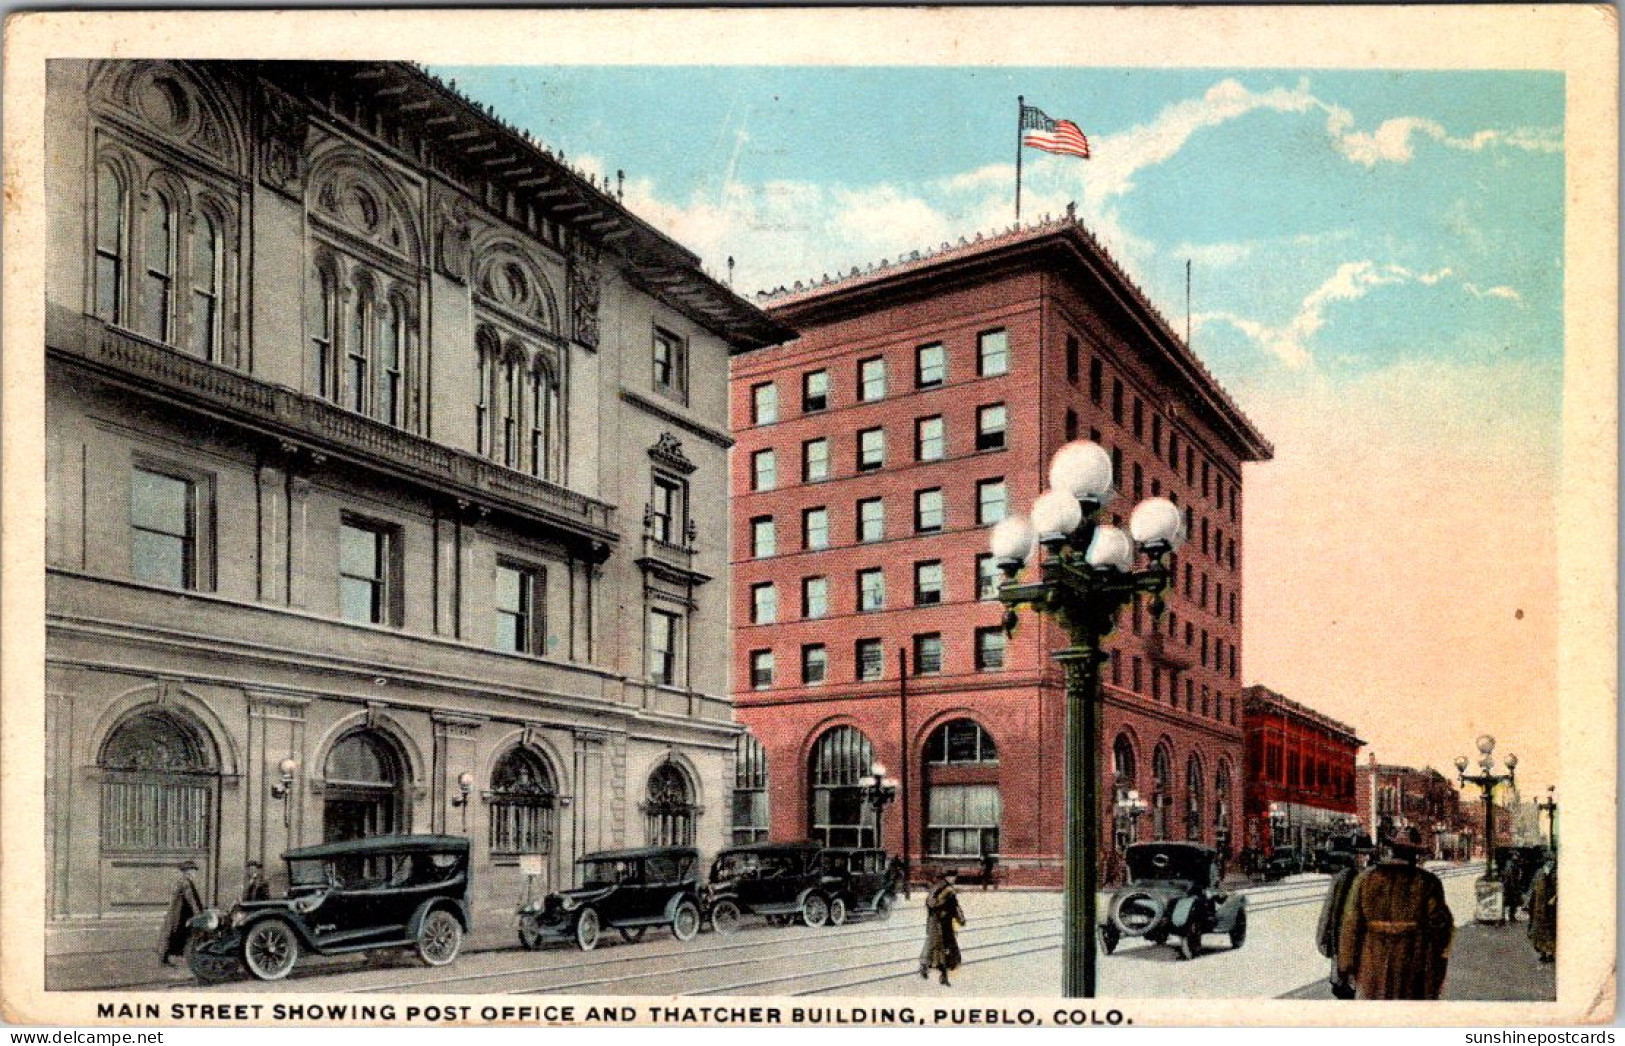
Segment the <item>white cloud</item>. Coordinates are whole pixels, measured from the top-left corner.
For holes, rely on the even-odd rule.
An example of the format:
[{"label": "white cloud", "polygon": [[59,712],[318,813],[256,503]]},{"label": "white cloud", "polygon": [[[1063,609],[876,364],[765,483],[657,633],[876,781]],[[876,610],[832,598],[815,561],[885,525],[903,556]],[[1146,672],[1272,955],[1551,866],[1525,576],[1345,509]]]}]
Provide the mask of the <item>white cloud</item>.
[{"label": "white cloud", "polygon": [[1477,298],[1494,298],[1516,302],[1521,304],[1523,300],[1521,294],[1511,286],[1499,285],[1487,288],[1482,288],[1471,282],[1463,283],[1463,289],[1468,293]]},{"label": "white cloud", "polygon": [[1353,117],[1346,110],[1336,109],[1329,115],[1327,129],[1339,151],[1349,160],[1371,169],[1381,162],[1408,163],[1414,156],[1413,137],[1418,135],[1453,149],[1474,152],[1501,145],[1526,151],[1548,153],[1562,151],[1561,135],[1554,129],[1522,128],[1511,131],[1479,130],[1465,136],[1453,136],[1437,121],[1423,117],[1411,116],[1390,118],[1379,125],[1374,132],[1351,131]]}]

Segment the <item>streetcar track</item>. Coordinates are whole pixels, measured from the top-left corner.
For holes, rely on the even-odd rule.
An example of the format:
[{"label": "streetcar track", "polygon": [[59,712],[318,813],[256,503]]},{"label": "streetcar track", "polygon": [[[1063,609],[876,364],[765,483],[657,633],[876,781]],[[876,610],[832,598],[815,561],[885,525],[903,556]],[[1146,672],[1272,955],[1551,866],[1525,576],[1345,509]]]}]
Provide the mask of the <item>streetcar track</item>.
[{"label": "streetcar track", "polygon": [[[717,995],[729,993],[745,988],[754,988],[762,985],[819,976],[815,974],[798,973],[760,979],[728,985],[708,988],[688,993],[695,995]],[[1022,940],[992,942],[963,949],[962,953],[1005,947],[1012,944],[1028,944],[1034,941],[1062,937],[1062,933],[1056,932]],[[826,973],[844,973],[871,968],[897,965],[905,960],[889,958],[838,969]],[[962,961],[960,966],[1009,957],[1005,955],[988,956],[967,962]],[[908,972],[909,977],[917,975],[918,964],[914,961]],[[892,980],[904,975],[894,974],[881,978],[872,978],[869,980]],[[814,989],[790,994],[810,994],[827,989]],[[1025,954],[1020,952],[1011,954]]]}]

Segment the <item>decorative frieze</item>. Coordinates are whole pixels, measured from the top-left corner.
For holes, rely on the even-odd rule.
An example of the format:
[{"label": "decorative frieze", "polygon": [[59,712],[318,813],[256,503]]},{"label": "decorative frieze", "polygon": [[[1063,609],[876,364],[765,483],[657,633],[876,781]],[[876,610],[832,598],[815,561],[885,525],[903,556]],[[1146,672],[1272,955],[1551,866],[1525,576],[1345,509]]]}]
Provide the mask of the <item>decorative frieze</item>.
[{"label": "decorative frieze", "polygon": [[311,125],[306,109],[297,99],[262,80],[259,84],[261,123],[261,180],[268,187],[296,200],[302,198],[308,169],[307,148]]}]

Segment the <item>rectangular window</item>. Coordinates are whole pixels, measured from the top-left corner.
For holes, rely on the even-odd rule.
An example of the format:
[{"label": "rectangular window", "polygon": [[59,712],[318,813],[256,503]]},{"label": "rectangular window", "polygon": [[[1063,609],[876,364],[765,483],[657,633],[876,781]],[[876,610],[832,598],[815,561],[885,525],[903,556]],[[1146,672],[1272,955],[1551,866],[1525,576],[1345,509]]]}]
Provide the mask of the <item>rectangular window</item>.
[{"label": "rectangular window", "polygon": [[751,683],[752,689],[760,690],[770,688],[774,681],[774,658],[772,650],[760,650],[751,652]]},{"label": "rectangular window", "polygon": [[883,540],[885,530],[884,503],[882,498],[861,499],[857,504],[858,518],[857,539],[861,542],[874,542]]},{"label": "rectangular window", "polygon": [[1005,665],[1006,642],[1007,638],[1002,626],[976,629],[976,667],[978,671],[994,671],[1003,669]]},{"label": "rectangular window", "polygon": [[1066,376],[1069,383],[1076,384],[1080,376],[1080,341],[1075,335],[1067,335],[1065,343],[1065,354]]},{"label": "rectangular window", "polygon": [[650,520],[652,537],[667,544],[676,544],[682,538],[685,523],[684,510],[684,485],[680,481],[657,475],[653,478]]},{"label": "rectangular window", "polygon": [[861,639],[855,645],[855,656],[856,678],[861,681],[869,681],[882,679],[884,671],[884,658],[881,639]]},{"label": "rectangular window", "polygon": [[1138,656],[1134,656],[1131,661],[1131,689],[1136,693],[1141,692],[1142,684],[1143,660]]},{"label": "rectangular window", "polygon": [[778,401],[776,385],[770,382],[752,386],[752,423],[758,425],[774,423],[778,420]]},{"label": "rectangular window", "polygon": [[1069,442],[1077,438],[1079,425],[1078,416],[1076,412],[1070,408],[1065,412],[1064,421],[1064,439]]},{"label": "rectangular window", "polygon": [[1091,401],[1098,406],[1103,402],[1104,392],[1104,374],[1102,361],[1097,357],[1092,357],[1090,363],[1090,383],[1089,392]]},{"label": "rectangular window", "polygon": [[539,627],[542,585],[542,574],[536,570],[500,561],[496,566],[494,601],[496,620],[495,644],[498,649],[523,653],[541,653],[543,629]]},{"label": "rectangular window", "polygon": [[858,444],[857,467],[859,471],[868,471],[878,469],[884,465],[885,451],[884,428],[871,428],[858,432]]},{"label": "rectangular window", "polygon": [[939,342],[921,346],[917,350],[916,384],[921,389],[941,386],[946,380],[947,375],[946,352],[944,346]]},{"label": "rectangular window", "polygon": [[881,611],[885,606],[885,587],[883,570],[878,567],[857,572],[858,588],[858,607],[861,612]]},{"label": "rectangular window", "polygon": [[820,438],[807,441],[803,444],[803,482],[818,482],[827,479],[829,475],[829,444],[827,439]]},{"label": "rectangular window", "polygon": [[914,674],[919,675],[941,674],[943,665],[943,647],[941,633],[930,633],[913,636],[914,656]]},{"label": "rectangular window", "polygon": [[1005,484],[1002,478],[981,481],[977,482],[977,496],[978,500],[977,519],[979,525],[991,525],[1004,519],[1007,513],[1007,493]]},{"label": "rectangular window", "polygon": [[827,654],[825,646],[821,644],[811,644],[802,646],[802,682],[806,685],[822,684],[826,680],[827,666]]},{"label": "rectangular window", "polygon": [[1003,450],[1006,444],[1006,434],[1007,414],[1005,404],[986,405],[978,409],[977,420],[977,440],[976,447],[978,451]]},{"label": "rectangular window", "polygon": [[933,416],[916,420],[916,431],[915,448],[916,460],[921,462],[942,460],[945,452],[944,422],[941,416]]},{"label": "rectangular window", "polygon": [[943,494],[939,487],[915,492],[915,529],[917,533],[934,533],[942,530],[945,525],[945,514]]},{"label": "rectangular window", "polygon": [[776,485],[776,455],[773,449],[758,450],[752,454],[752,491],[772,491]]},{"label": "rectangular window", "polygon": [[687,370],[686,343],[678,335],[656,327],[653,333],[652,344],[653,366],[653,383],[656,390],[679,399],[685,399],[687,391]]},{"label": "rectangular window", "polygon": [[802,409],[805,414],[825,410],[828,406],[829,375],[825,369],[803,374],[803,394]]},{"label": "rectangular window", "polygon": [[777,609],[776,587],[771,583],[764,583],[751,586],[751,623],[757,625],[776,623]]},{"label": "rectangular window", "polygon": [[819,550],[829,547],[829,525],[827,509],[821,506],[807,509],[803,513],[803,546],[805,550]]},{"label": "rectangular window", "polygon": [[974,859],[985,853],[997,853],[999,849],[999,828],[1002,812],[999,786],[992,784],[935,784],[928,788],[927,815],[927,846],[932,857]]},{"label": "rectangular window", "polygon": [[198,586],[197,554],[198,510],[196,485],[188,479],[137,467],[132,470],[131,505],[131,573],[135,580],[189,590]]},{"label": "rectangular window", "polygon": [[1144,440],[1144,407],[1143,402],[1137,395],[1133,400],[1132,423],[1132,431],[1136,440]]},{"label": "rectangular window", "polygon": [[1151,428],[1153,453],[1160,456],[1162,452],[1163,424],[1160,416],[1154,414],[1152,417]]},{"label": "rectangular window", "polygon": [[1133,500],[1136,504],[1143,498],[1144,482],[1144,475],[1142,466],[1138,463],[1135,463],[1132,468],[1132,496]]},{"label": "rectangular window", "polygon": [[1121,426],[1124,420],[1124,408],[1125,392],[1123,382],[1119,378],[1114,378],[1112,384],[1112,402],[1111,409],[1114,424]]},{"label": "rectangular window", "polygon": [[397,624],[398,616],[395,611],[396,595],[392,581],[397,530],[393,527],[346,517],[340,528],[339,559],[341,616],[347,621],[378,624]]},{"label": "rectangular window", "polygon": [[1007,331],[1001,329],[985,332],[978,336],[978,374],[983,377],[1003,375],[1007,373],[1009,360]]},{"label": "rectangular window", "polygon": [[1211,485],[1211,463],[1205,458],[1201,464],[1201,484],[1202,496],[1206,498],[1210,497]]},{"label": "rectangular window", "polygon": [[976,558],[976,584],[977,598],[983,600],[996,599],[1003,578],[992,553],[981,553]]},{"label": "rectangular window", "polygon": [[773,517],[767,516],[754,518],[752,522],[752,553],[755,558],[763,558],[773,556],[776,552],[776,532]]},{"label": "rectangular window", "polygon": [[877,357],[859,361],[859,399],[866,402],[883,399],[886,394],[886,371],[884,359]]},{"label": "rectangular window", "polygon": [[915,584],[914,601],[916,605],[933,605],[943,602],[943,569],[940,561],[926,561],[915,564]]},{"label": "rectangular window", "polygon": [[828,615],[828,583],[826,577],[805,577],[802,581],[802,616],[806,619],[819,619]]}]

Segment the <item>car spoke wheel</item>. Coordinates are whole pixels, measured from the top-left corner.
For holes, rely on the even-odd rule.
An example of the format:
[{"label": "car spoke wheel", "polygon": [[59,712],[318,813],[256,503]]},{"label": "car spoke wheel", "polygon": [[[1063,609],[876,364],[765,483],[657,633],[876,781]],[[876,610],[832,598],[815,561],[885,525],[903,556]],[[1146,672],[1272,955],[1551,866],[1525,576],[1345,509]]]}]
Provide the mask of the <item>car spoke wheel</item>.
[{"label": "car spoke wheel", "polygon": [[711,913],[711,919],[714,930],[721,935],[731,935],[739,929],[741,913],[736,903],[725,899],[714,906]]},{"label": "car spoke wheel", "polygon": [[462,928],[457,918],[450,912],[443,909],[437,909],[426,916],[419,930],[416,947],[418,959],[425,965],[432,967],[444,966],[455,960],[460,949]]},{"label": "car spoke wheel", "polygon": [[261,980],[272,981],[284,978],[291,972],[298,958],[299,948],[297,937],[292,927],[282,920],[273,918],[254,924],[245,936],[243,947],[243,962],[252,975]]},{"label": "car spoke wheel", "polygon": [[829,900],[827,922],[828,926],[837,927],[843,925],[847,916],[847,906],[842,898],[836,897]]},{"label": "car spoke wheel", "polygon": [[541,948],[543,943],[543,935],[532,917],[521,917],[518,934],[522,947],[527,950],[537,950]]},{"label": "car spoke wheel", "polygon": [[1247,932],[1247,918],[1245,910],[1238,913],[1238,914],[1230,932],[1230,941],[1232,948],[1240,948],[1245,941]]},{"label": "car spoke wheel", "polygon": [[678,905],[673,917],[672,926],[673,935],[680,941],[690,941],[699,933],[701,919],[698,907],[691,900],[684,900]]},{"label": "car spoke wheel", "polygon": [[811,893],[804,899],[801,915],[804,924],[814,928],[823,926],[828,917],[829,907],[824,897],[817,893]]},{"label": "car spoke wheel", "polygon": [[623,927],[619,928],[620,935],[625,942],[630,943],[636,943],[642,940],[647,931],[647,927],[643,926],[637,927]]},{"label": "car spoke wheel", "polygon": [[592,951],[598,942],[600,929],[600,921],[597,913],[591,906],[582,910],[577,917],[575,925],[575,937],[578,947],[583,951]]},{"label": "car spoke wheel", "polygon": [[1112,955],[1121,937],[1115,927],[1108,924],[1101,926],[1099,934],[1102,949],[1106,955]]},{"label": "car spoke wheel", "polygon": [[875,917],[880,921],[885,921],[890,919],[893,911],[894,903],[890,895],[883,895],[876,900],[875,909]]},{"label": "car spoke wheel", "polygon": [[1198,927],[1193,925],[1181,934],[1178,941],[1179,955],[1186,960],[1192,960],[1200,955],[1202,951],[1202,935]]},{"label": "car spoke wheel", "polygon": [[195,939],[189,939],[185,947],[185,957],[190,970],[199,983],[210,984],[235,979],[239,974],[240,966],[235,958],[213,954],[203,951]]}]

